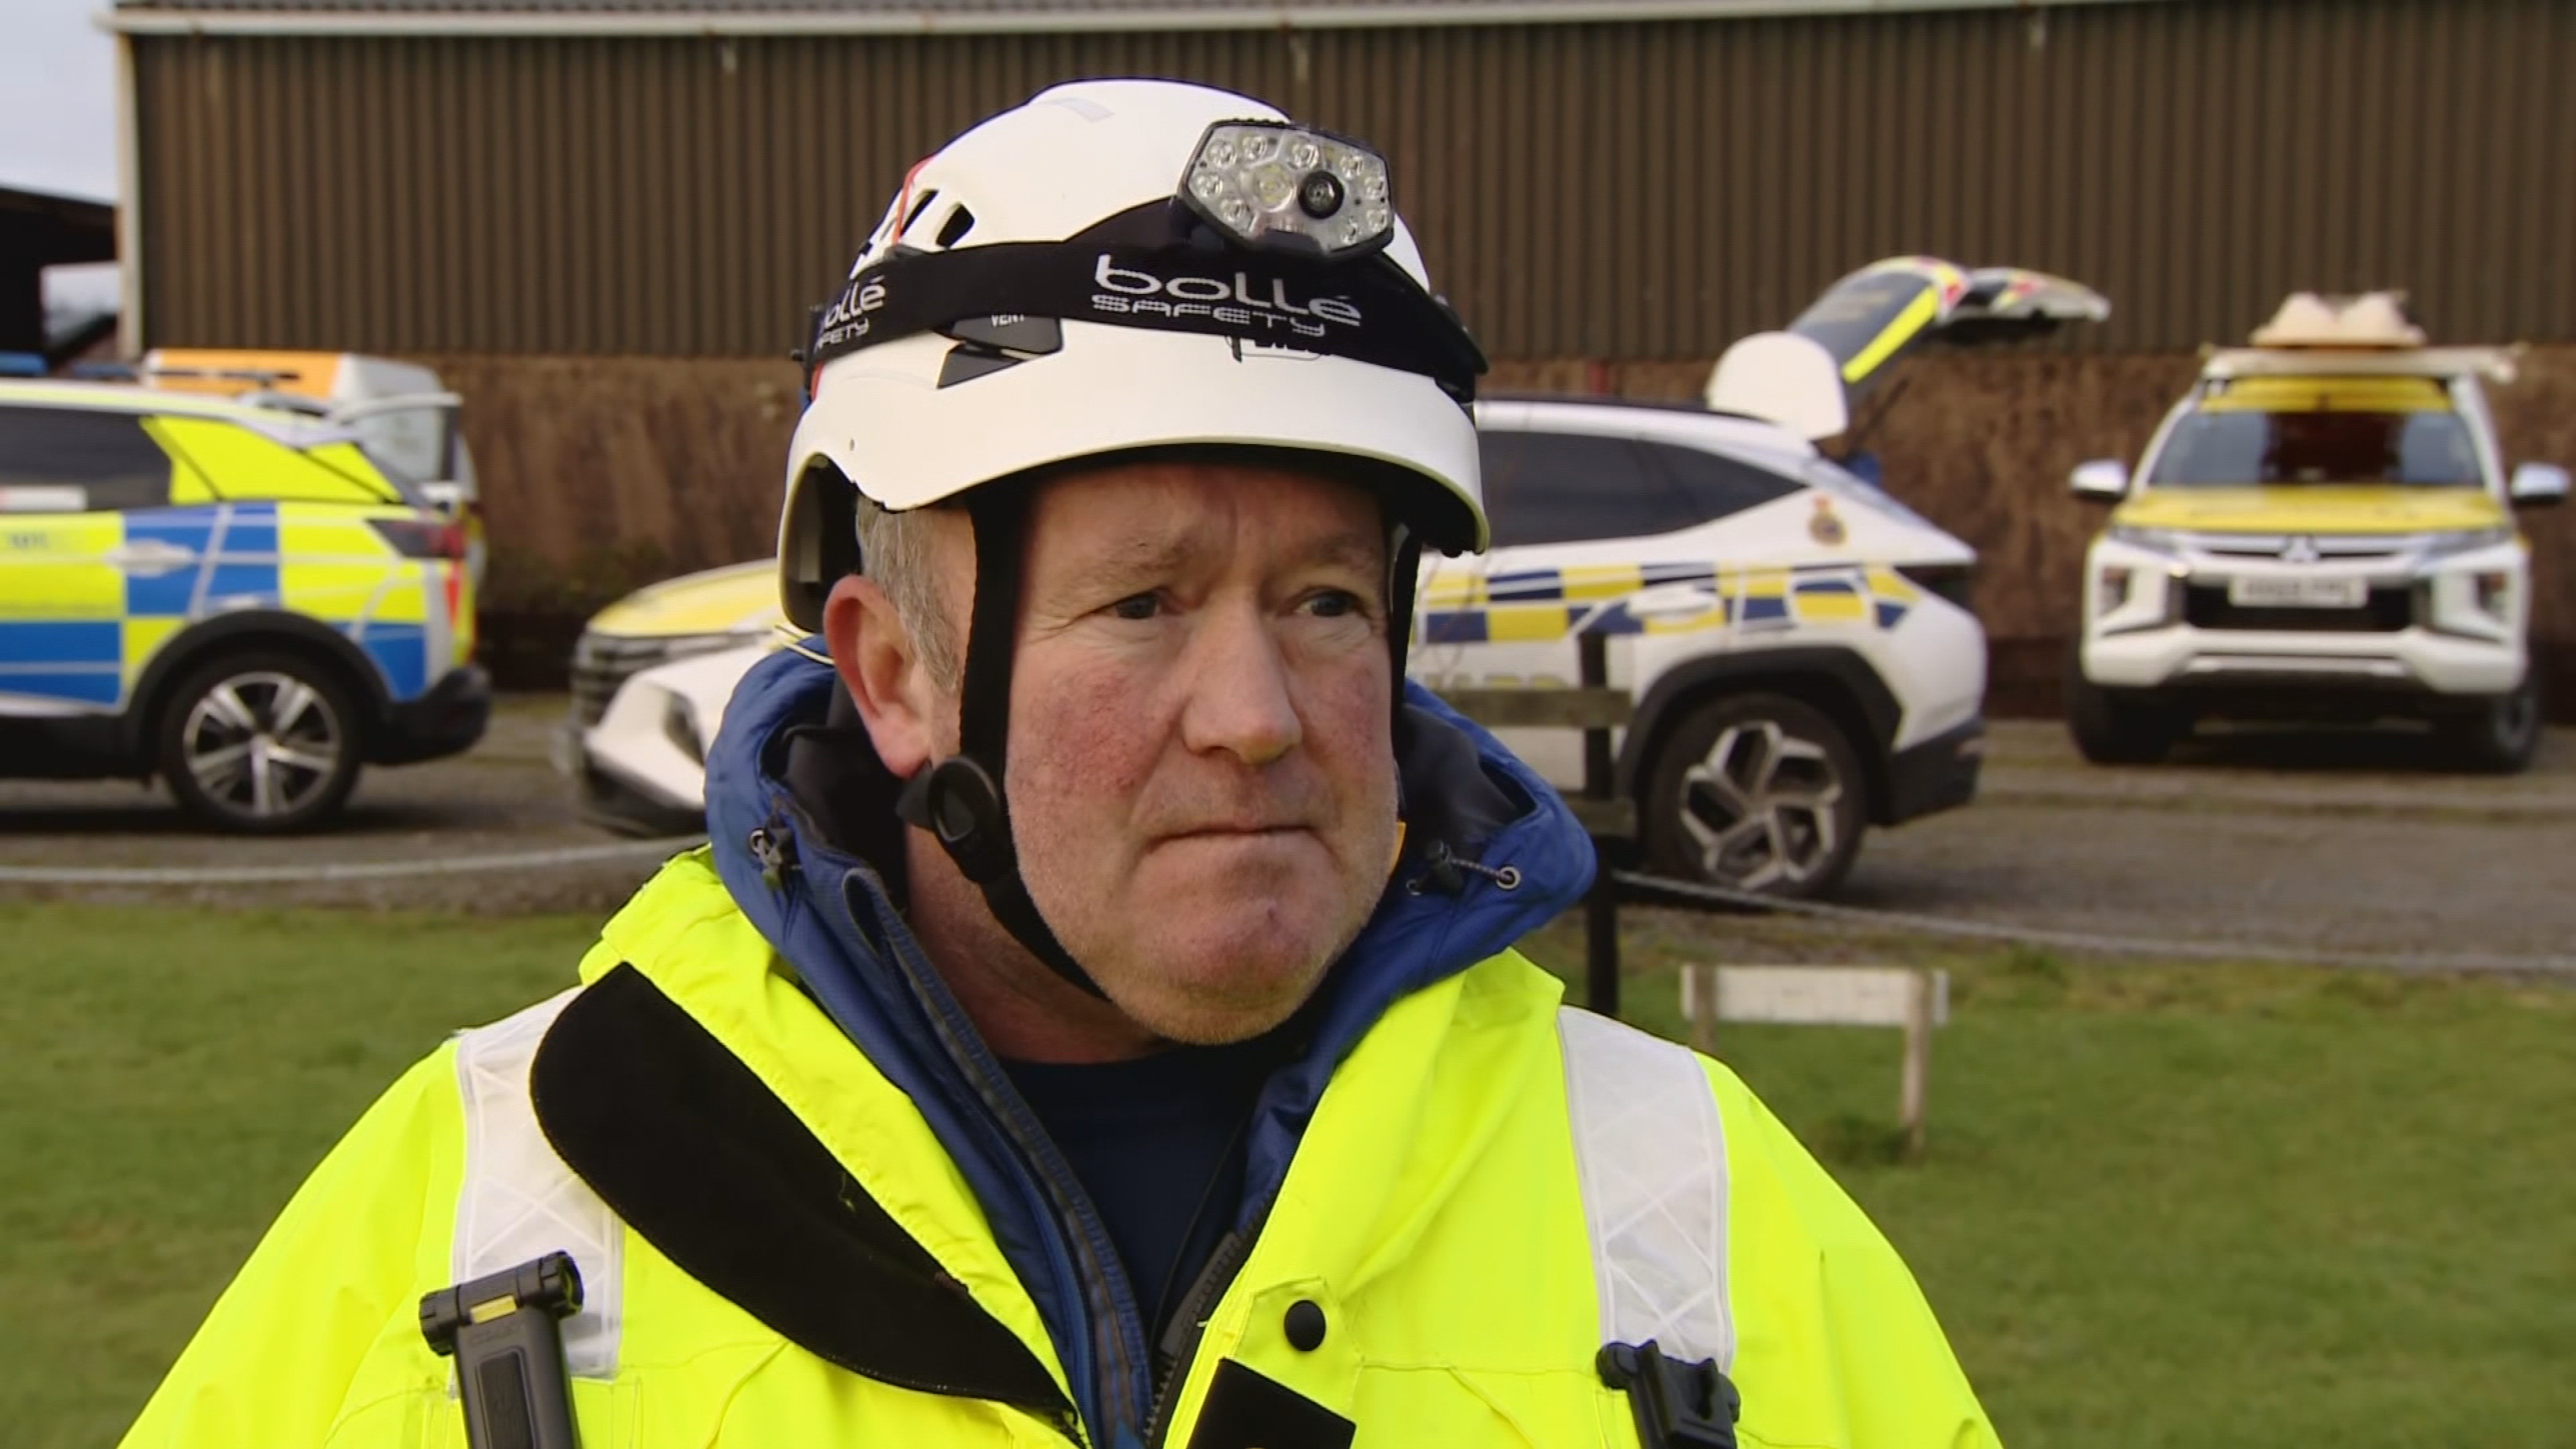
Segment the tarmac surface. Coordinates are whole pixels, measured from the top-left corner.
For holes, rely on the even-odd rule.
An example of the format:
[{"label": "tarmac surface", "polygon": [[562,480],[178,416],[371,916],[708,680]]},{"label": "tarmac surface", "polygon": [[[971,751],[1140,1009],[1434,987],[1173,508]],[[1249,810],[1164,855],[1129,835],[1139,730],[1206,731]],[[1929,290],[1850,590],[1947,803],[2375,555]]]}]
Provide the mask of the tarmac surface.
[{"label": "tarmac surface", "polygon": [[[2163,766],[2099,768],[2080,761],[2055,723],[2005,720],[1995,726],[1980,798],[1971,807],[1871,835],[1840,899],[1864,908],[2120,936],[2357,951],[2576,956],[2576,731],[2553,731],[2532,771],[2512,778],[2453,774],[2426,761],[2425,740],[2398,734],[2251,733],[2194,741]],[[367,772],[339,826],[301,839],[234,839],[199,832],[156,787],[0,781],[0,866],[222,868],[397,863],[611,846],[621,839],[577,819],[549,756],[549,736],[567,708],[557,696],[506,697],[483,744],[457,760]],[[610,911],[659,859],[647,851],[560,865],[330,882],[35,886],[0,883],[0,899],[160,900],[261,906],[336,905],[493,913]]]}]

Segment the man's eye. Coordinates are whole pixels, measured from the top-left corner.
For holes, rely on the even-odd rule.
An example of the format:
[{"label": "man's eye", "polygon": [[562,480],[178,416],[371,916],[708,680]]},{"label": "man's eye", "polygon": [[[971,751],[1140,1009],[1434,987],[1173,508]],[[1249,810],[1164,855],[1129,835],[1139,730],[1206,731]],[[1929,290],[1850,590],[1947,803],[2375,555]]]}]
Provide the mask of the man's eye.
[{"label": "man's eye", "polygon": [[1120,619],[1138,621],[1151,620],[1160,612],[1160,601],[1157,595],[1145,592],[1119,601],[1111,607],[1111,612]]},{"label": "man's eye", "polygon": [[1316,617],[1339,618],[1360,616],[1364,611],[1364,605],[1357,595],[1341,590],[1327,590],[1317,594],[1307,601],[1307,607]]}]

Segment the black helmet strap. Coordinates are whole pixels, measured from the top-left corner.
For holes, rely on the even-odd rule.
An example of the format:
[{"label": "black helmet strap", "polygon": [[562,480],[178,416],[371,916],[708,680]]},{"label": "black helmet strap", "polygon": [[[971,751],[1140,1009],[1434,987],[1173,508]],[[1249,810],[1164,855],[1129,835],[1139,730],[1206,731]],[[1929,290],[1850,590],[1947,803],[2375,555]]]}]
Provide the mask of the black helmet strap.
[{"label": "black helmet strap", "polygon": [[981,488],[968,506],[977,548],[974,596],[960,687],[959,752],[917,773],[902,792],[897,809],[907,822],[931,831],[966,878],[977,885],[997,921],[1040,962],[1096,998],[1107,995],[1060,944],[1036,907],[1019,871],[1004,790],[1010,691],[1029,489],[1002,483]]}]

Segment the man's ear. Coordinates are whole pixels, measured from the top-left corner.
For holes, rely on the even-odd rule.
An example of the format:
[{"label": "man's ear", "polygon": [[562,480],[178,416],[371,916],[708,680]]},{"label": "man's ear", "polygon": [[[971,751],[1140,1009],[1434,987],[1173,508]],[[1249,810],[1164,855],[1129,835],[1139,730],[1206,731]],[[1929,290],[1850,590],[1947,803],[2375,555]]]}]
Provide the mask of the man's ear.
[{"label": "man's ear", "polygon": [[870,734],[880,760],[897,779],[908,779],[936,758],[939,697],[889,597],[873,580],[851,575],[836,583],[826,602],[823,633],[836,670]]}]

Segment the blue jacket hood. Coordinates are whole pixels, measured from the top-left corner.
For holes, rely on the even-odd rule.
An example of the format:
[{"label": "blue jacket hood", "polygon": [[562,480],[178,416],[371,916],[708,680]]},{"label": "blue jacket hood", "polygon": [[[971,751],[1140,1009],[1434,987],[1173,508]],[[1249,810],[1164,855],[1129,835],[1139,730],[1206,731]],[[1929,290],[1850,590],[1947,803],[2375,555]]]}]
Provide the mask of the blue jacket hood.
[{"label": "blue jacket hood", "polygon": [[[707,761],[706,807],[715,862],[735,902],[878,1069],[913,1098],[976,1189],[1003,1249],[1047,1319],[1087,1422],[1101,1425],[1100,1406],[1084,1389],[1098,1340],[1082,1330],[1080,1266],[1050,1219],[1048,1192],[1029,1178],[1025,1140],[1014,1150],[1015,1113],[1027,1112],[903,922],[887,867],[900,879],[900,828],[891,815],[897,784],[876,760],[815,640],[764,659],[739,684]],[[1394,1002],[1499,953],[1582,898],[1595,870],[1590,840],[1555,791],[1483,730],[1410,681],[1397,739],[1407,832],[1398,866],[1374,914],[1309,1003],[1303,1055],[1273,1077],[1261,1097],[1247,1150],[1244,1222],[1266,1210],[1333,1070]]]}]

